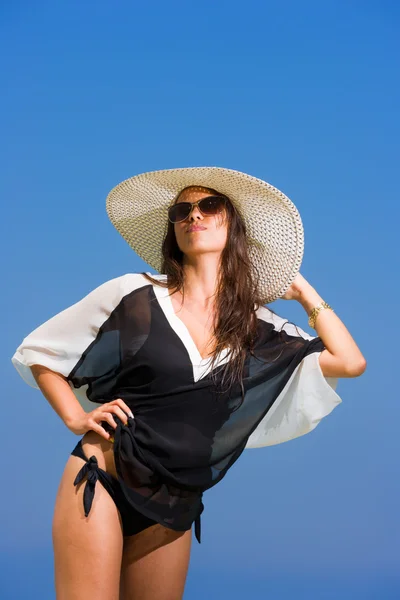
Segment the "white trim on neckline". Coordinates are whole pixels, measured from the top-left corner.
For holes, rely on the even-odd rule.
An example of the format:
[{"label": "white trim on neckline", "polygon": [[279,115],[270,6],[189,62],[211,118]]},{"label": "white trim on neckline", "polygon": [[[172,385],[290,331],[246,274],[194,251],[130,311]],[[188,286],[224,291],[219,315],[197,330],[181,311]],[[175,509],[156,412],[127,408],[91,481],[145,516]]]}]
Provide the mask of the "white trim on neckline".
[{"label": "white trim on neckline", "polygon": [[[156,285],[152,285],[153,290],[160,306],[171,327],[180,339],[188,354],[193,370],[193,377],[195,382],[202,378],[210,372],[211,364],[211,358],[202,358],[196,345],[185,324],[176,314],[170,297],[168,288],[164,288]],[[214,368],[223,364],[228,360],[228,349],[224,349],[220,354]]]}]

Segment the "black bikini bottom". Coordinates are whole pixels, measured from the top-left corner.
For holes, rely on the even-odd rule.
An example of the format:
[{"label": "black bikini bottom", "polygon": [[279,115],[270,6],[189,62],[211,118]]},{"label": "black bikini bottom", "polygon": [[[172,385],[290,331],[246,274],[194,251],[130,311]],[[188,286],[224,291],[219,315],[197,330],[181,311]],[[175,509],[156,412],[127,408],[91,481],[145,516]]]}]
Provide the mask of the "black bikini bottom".
[{"label": "black bikini bottom", "polygon": [[82,449],[81,439],[70,454],[80,457],[87,462],[78,473],[73,484],[76,485],[87,475],[87,482],[85,487],[83,500],[84,504],[85,516],[89,515],[95,491],[95,485],[98,479],[113,499],[120,513],[122,522],[124,536],[134,535],[158,522],[145,516],[131,506],[127,501],[124,495],[118,480],[114,477],[99,467],[96,456],[87,457]]}]

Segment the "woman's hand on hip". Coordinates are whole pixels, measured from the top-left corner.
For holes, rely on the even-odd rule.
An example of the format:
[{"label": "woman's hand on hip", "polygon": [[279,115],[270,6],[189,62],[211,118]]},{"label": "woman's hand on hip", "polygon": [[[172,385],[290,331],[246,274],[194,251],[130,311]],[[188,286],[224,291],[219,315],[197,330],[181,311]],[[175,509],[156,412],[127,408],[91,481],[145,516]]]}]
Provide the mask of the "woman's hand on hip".
[{"label": "woman's hand on hip", "polygon": [[133,414],[128,406],[122,399],[118,398],[102,405],[87,413],[83,412],[68,424],[68,428],[74,433],[78,435],[84,434],[91,429],[109,442],[113,436],[104,429],[100,423],[105,420],[108,424],[116,430],[117,424],[112,415],[118,416],[122,423],[126,425],[128,421],[128,416],[134,418]]}]

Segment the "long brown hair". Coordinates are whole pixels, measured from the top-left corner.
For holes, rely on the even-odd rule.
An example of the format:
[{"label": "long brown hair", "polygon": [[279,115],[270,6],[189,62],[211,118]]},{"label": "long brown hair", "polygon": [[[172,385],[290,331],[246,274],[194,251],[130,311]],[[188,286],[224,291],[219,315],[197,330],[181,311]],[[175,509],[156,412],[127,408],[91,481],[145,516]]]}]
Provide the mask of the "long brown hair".
[{"label": "long brown hair", "polygon": [[[218,377],[221,387],[226,384],[228,388],[237,382],[242,384],[242,374],[247,352],[252,350],[256,338],[257,328],[256,311],[262,304],[254,271],[249,258],[245,223],[238,211],[228,197],[214,189],[201,187],[214,195],[223,196],[226,200],[225,216],[227,220],[228,228],[227,242],[221,254],[215,297],[215,313],[213,332],[216,344],[211,355],[211,372],[214,368],[218,355],[224,348],[228,348],[229,357]],[[162,244],[162,263],[161,272],[167,276],[167,282],[158,281],[147,274],[143,275],[152,283],[171,289],[173,293],[180,291],[184,295],[183,253],[177,244],[173,223],[168,221],[167,231]],[[183,189],[175,200],[179,198]],[[198,186],[187,186],[193,188]]]}]

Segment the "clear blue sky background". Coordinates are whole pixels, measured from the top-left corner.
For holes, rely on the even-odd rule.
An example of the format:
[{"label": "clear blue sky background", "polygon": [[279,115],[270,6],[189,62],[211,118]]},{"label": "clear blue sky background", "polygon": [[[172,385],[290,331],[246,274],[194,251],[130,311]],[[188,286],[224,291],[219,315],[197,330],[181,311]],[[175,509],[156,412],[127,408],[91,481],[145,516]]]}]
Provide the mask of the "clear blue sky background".
[{"label": "clear blue sky background", "polygon": [[[305,230],[305,251],[301,273],[336,310],[369,362],[361,378],[339,380],[337,391],[344,402],[310,434],[274,447],[246,451],[221,484],[206,493],[202,545],[194,543],[185,597],[189,600],[254,597],[278,600],[391,600],[400,597],[399,436],[400,407],[397,384],[399,269],[399,45],[400,8],[395,0],[274,2],[260,1],[142,2],[19,0],[1,3],[0,34],[2,92],[0,96],[1,141],[1,225],[3,342],[1,348],[3,447],[0,554],[0,597],[7,599],[54,599],[51,524],[55,496],[64,465],[77,439],[55,414],[39,391],[25,385],[11,364],[11,357],[25,334],[108,279],[129,272],[148,270],[111,225],[105,211],[105,195],[118,182],[142,171],[185,166],[213,165],[243,170],[282,189],[299,208]],[[310,332],[305,312],[297,302],[279,300],[270,307]]]}]

